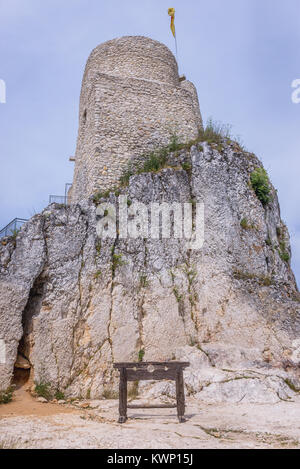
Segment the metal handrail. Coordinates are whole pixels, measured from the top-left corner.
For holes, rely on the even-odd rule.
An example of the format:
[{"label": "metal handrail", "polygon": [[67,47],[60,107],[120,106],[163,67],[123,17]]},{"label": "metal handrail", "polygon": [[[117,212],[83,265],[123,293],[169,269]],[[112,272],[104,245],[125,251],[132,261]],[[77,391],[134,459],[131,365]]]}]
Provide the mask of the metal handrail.
[{"label": "metal handrail", "polygon": [[65,194],[64,196],[60,195],[50,195],[49,198],[49,204],[56,203],[61,204],[68,205],[68,192],[72,185],[71,183],[66,183],[65,186]]},{"label": "metal handrail", "polygon": [[50,195],[49,198],[49,204],[55,203],[59,204],[63,204],[66,205],[66,198],[65,196],[57,195]]},{"label": "metal handrail", "polygon": [[24,223],[26,223],[28,220],[29,219],[15,218],[3,228],[0,232],[0,238],[6,236],[12,236],[17,229],[18,225],[22,225],[18,227],[20,228]]},{"label": "metal handrail", "polygon": [[[25,223],[29,220],[27,219],[19,218],[15,218],[3,228],[0,232],[0,238],[4,237],[5,236],[10,236],[14,235],[17,230]],[[65,186],[65,194],[64,196],[58,195],[50,195],[49,198],[49,204],[56,203],[66,205],[68,205],[68,192],[70,188],[73,185],[70,183],[66,183]]]}]

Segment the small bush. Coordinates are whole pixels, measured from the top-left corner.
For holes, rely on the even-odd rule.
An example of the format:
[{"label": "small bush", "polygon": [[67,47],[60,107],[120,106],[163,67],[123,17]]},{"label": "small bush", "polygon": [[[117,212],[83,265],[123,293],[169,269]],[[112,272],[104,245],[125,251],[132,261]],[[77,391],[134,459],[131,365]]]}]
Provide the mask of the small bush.
[{"label": "small bush", "polygon": [[100,255],[102,246],[101,240],[97,241],[95,248],[96,248],[97,255]]},{"label": "small bush", "polygon": [[182,166],[182,168],[186,171],[190,171],[192,168],[192,166],[190,162],[183,162],[181,166]]},{"label": "small bush", "polygon": [[229,125],[225,125],[218,122],[214,122],[210,117],[207,122],[206,126],[200,130],[199,135],[199,141],[205,141],[208,143],[214,143],[220,145],[222,144],[224,139],[231,139],[231,128]]},{"label": "small bush", "polygon": [[272,242],[270,238],[268,237],[265,241],[266,245],[270,247],[272,247]]},{"label": "small bush", "polygon": [[142,362],[145,354],[145,350],[144,349],[140,349],[142,350],[139,350],[138,357],[138,361],[141,362]]},{"label": "small bush", "polygon": [[20,231],[20,228],[18,229],[11,230],[11,235],[10,235],[15,241]]},{"label": "small bush", "polygon": [[65,396],[64,393],[58,390],[59,391],[56,391],[55,395],[55,399],[59,400],[57,401],[61,400],[65,400]]},{"label": "small bush", "polygon": [[290,256],[288,252],[286,251],[279,251],[280,258],[284,261],[284,262],[289,263],[290,259]]},{"label": "small bush", "polygon": [[48,400],[51,400],[52,396],[50,389],[50,384],[41,382],[42,383],[35,383],[35,393],[40,397],[42,397]]},{"label": "small bush", "polygon": [[152,152],[144,162],[142,166],[139,170],[138,173],[147,172],[156,172],[162,169],[166,166],[167,162],[168,152],[166,149],[163,149],[157,152]]},{"label": "small bush", "polygon": [[115,254],[113,251],[112,256],[112,272],[114,276],[117,267],[124,265],[125,265],[125,261],[122,260],[122,254]]},{"label": "small bush", "polygon": [[132,164],[129,164],[128,168],[123,174],[120,178],[119,180],[121,187],[127,187],[129,183],[130,177],[134,175],[135,174],[133,169]]},{"label": "small bush", "polygon": [[271,199],[270,194],[271,191],[269,179],[266,170],[263,168],[258,168],[252,172],[250,178],[251,183],[253,190],[254,190],[257,197],[261,202],[264,206],[268,204],[269,203]]},{"label": "small bush", "polygon": [[246,218],[243,218],[240,223],[240,224],[243,229],[247,230],[249,225],[248,226],[248,222]]},{"label": "small bush", "polygon": [[140,278],[140,287],[142,288],[146,288],[149,284],[148,280],[146,275],[141,275]]},{"label": "small bush", "polygon": [[180,303],[182,301],[183,297],[183,295],[179,293],[178,289],[175,287],[174,286],[173,291],[174,295],[178,303]]},{"label": "small bush", "polygon": [[132,400],[136,399],[138,395],[138,389],[139,383],[138,381],[134,381],[131,387],[129,388],[128,393],[128,398]]},{"label": "small bush", "polygon": [[245,280],[243,281],[251,280],[256,281],[259,285],[264,286],[269,286],[273,285],[274,282],[273,282],[272,278],[265,276],[260,275],[256,275],[256,274],[244,271],[241,271],[236,269],[233,273],[234,277],[235,278],[239,280]]},{"label": "small bush", "polygon": [[101,199],[107,199],[112,191],[113,193],[115,189],[113,188],[109,189],[105,190],[107,191],[101,191],[96,193],[93,197],[93,202],[95,203],[99,203]]},{"label": "small bush", "polygon": [[10,386],[7,390],[3,391],[0,392],[0,405],[3,404],[7,404],[12,401],[13,393],[13,391],[11,387]]},{"label": "small bush", "polygon": [[182,149],[183,144],[180,143],[178,135],[174,134],[173,134],[170,139],[170,143],[168,147],[168,150],[171,152],[175,152],[181,149]]},{"label": "small bush", "polygon": [[108,389],[108,388],[104,390],[102,394],[102,397],[106,399],[118,399],[118,392],[111,389]]},{"label": "small bush", "polygon": [[243,218],[240,223],[241,227],[245,230],[251,230],[256,228],[256,227],[253,223],[249,223],[247,219],[248,218]]}]

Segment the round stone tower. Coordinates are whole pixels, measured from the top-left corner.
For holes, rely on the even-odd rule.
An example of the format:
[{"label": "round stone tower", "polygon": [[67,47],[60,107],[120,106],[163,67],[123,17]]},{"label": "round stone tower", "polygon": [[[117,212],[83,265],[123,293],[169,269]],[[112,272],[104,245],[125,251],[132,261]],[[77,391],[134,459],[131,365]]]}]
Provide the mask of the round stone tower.
[{"label": "round stone tower", "polygon": [[127,167],[129,161],[135,159],[152,150],[168,144],[172,135],[176,133],[181,141],[187,141],[196,137],[202,122],[196,89],[192,83],[179,78],[176,60],[170,50],[163,44],[145,37],[132,36],[112,40],[100,45],[93,50],[87,62],[82,84],[79,117],[79,129],[75,159],[75,168],[73,184],[69,194],[71,202],[75,203],[99,191],[105,190],[117,185],[119,179]]}]

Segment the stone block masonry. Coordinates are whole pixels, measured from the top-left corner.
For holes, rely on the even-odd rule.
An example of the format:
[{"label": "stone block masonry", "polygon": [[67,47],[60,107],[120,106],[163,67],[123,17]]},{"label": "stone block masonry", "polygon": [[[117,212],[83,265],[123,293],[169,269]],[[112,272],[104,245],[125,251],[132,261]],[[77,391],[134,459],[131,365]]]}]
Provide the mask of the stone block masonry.
[{"label": "stone block masonry", "polygon": [[196,89],[191,82],[179,80],[177,63],[171,51],[161,43],[144,37],[123,37],[100,45],[92,52],[88,60],[83,80],[80,103],[79,129],[75,162],[74,182],[69,196],[72,203],[76,203],[99,191],[106,190],[117,184],[120,177],[126,169],[129,161],[137,159],[150,151],[168,144],[171,136],[175,133],[184,143],[196,137],[202,125],[201,117]]}]

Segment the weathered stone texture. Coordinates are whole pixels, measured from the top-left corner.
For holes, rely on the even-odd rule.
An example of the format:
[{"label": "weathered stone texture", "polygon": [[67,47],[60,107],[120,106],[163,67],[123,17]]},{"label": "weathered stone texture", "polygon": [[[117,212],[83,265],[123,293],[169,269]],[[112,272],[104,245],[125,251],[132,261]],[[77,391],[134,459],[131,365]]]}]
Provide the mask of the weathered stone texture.
[{"label": "weathered stone texture", "polygon": [[179,81],[177,65],[175,58],[168,48],[159,42],[143,37],[123,37],[100,45],[92,52],[86,67],[81,90],[79,128],[77,145],[73,186],[69,195],[71,202],[75,203],[98,191],[110,188],[116,184],[130,161],[149,151],[168,144],[172,134],[176,134],[184,142],[196,137],[202,122],[196,88],[189,81]]},{"label": "weathered stone texture", "polygon": [[[113,361],[137,361],[140,349],[145,351],[144,360],[168,360],[174,358],[191,361],[191,368],[186,371],[187,391],[210,403],[214,395],[217,401],[226,400],[233,392],[237,402],[245,394],[249,402],[262,401],[265,393],[268,403],[289,394],[287,382],[295,389],[299,386],[300,326],[299,299],[294,277],[289,264],[281,259],[278,248],[279,233],[284,233],[286,248],[290,252],[288,233],[281,220],[276,191],[272,190],[273,200],[264,208],[249,184],[249,177],[252,170],[261,164],[254,155],[236,150],[235,145],[224,145],[222,152],[205,143],[202,149],[196,147],[169,156],[175,168],[132,176],[128,188],[124,192],[132,202],[203,202],[205,206],[205,242],[202,250],[187,250],[184,239],[113,239],[99,240],[96,233],[96,208],[91,200],[67,207],[53,204],[26,224],[15,239],[5,238],[0,245],[0,338],[5,340],[7,347],[6,365],[0,365],[0,387],[5,388],[10,383],[18,350],[30,361],[35,381],[50,383],[53,390],[59,389],[69,396],[100,397],[104,390],[117,390],[118,379],[112,367]],[[179,170],[180,162],[191,160],[192,171]],[[242,229],[240,222],[243,217],[248,219],[249,229]],[[282,363],[289,360],[291,371],[283,372]],[[113,254],[122,256],[115,266]],[[116,203],[116,196],[111,192],[109,200]],[[252,369],[254,374],[240,371]]]}]

